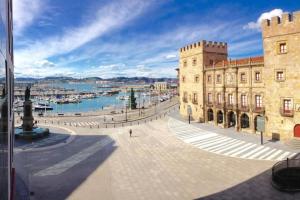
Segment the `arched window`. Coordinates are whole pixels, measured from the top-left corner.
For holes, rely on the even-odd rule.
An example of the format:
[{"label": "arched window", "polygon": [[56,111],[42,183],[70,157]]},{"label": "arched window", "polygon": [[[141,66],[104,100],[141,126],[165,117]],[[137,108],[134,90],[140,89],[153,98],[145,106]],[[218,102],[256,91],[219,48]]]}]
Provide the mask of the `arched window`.
[{"label": "arched window", "polygon": [[249,119],[248,115],[244,113],[244,114],[241,115],[241,128],[249,128]]}]

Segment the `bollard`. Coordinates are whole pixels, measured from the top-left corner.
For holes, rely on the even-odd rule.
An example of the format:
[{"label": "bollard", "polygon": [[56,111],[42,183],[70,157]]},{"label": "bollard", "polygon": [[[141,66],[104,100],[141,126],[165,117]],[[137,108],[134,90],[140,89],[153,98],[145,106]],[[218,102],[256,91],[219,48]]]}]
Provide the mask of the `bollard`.
[{"label": "bollard", "polygon": [[115,125],[114,123],[114,127],[115,129]]},{"label": "bollard", "polygon": [[106,123],[106,127],[107,129],[107,125]]},{"label": "bollard", "polygon": [[90,126],[90,130],[92,128],[91,124]]},{"label": "bollard", "polygon": [[146,124],[146,119],[145,122]]},{"label": "bollard", "polygon": [[139,126],[139,122],[138,120],[138,124]]},{"label": "bollard", "polygon": [[99,125],[98,123],[98,127],[99,129]]}]

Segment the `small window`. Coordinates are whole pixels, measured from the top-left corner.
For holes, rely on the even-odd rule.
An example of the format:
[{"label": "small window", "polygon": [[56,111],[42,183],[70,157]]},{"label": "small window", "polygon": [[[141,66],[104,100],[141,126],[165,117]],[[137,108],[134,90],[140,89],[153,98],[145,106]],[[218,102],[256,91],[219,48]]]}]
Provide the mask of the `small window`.
[{"label": "small window", "polygon": [[283,43],[279,43],[279,53],[283,54],[286,53],[287,53],[287,46],[285,42]]},{"label": "small window", "polygon": [[244,82],[242,83],[246,82],[246,73],[242,72],[244,73],[241,73],[240,77],[241,75],[241,82]]},{"label": "small window", "polygon": [[197,74],[195,77],[195,83],[199,83],[199,76]]},{"label": "small window", "polygon": [[221,83],[221,76],[222,75],[218,74],[216,79],[218,79],[216,81],[217,83]]},{"label": "small window", "polygon": [[182,81],[184,84],[185,80],[185,76],[182,76]]},{"label": "small window", "polygon": [[183,64],[184,67],[187,67],[187,61],[184,61]]},{"label": "small window", "polygon": [[207,82],[210,83],[212,82],[212,77],[213,76],[209,75],[207,77]]},{"label": "small window", "polygon": [[283,81],[284,79],[284,72],[282,71],[277,71],[276,74],[276,80],[279,81]]},{"label": "small window", "polygon": [[228,99],[229,105],[233,105],[233,94],[228,94]]},{"label": "small window", "polygon": [[292,109],[292,103],[291,99],[284,99],[283,102],[283,110],[286,111],[291,111]]},{"label": "small window", "polygon": [[198,97],[197,93],[193,93],[193,102],[196,103],[197,103],[198,100],[197,96]]},{"label": "small window", "polygon": [[247,105],[247,97],[244,93],[242,96],[241,94],[241,103],[242,107],[248,106]]},{"label": "small window", "polygon": [[256,82],[261,81],[261,73],[259,72],[255,72],[255,81],[258,81]]},{"label": "small window", "polygon": [[217,103],[220,104],[222,103],[222,97],[220,93],[218,93],[217,96]]},{"label": "small window", "polygon": [[208,102],[211,103],[212,103],[212,93],[208,93]]},{"label": "small window", "polygon": [[197,63],[197,59],[195,58],[193,58],[193,65],[194,67]]},{"label": "small window", "polygon": [[256,108],[262,108],[262,96],[260,95],[255,95],[255,104]]}]

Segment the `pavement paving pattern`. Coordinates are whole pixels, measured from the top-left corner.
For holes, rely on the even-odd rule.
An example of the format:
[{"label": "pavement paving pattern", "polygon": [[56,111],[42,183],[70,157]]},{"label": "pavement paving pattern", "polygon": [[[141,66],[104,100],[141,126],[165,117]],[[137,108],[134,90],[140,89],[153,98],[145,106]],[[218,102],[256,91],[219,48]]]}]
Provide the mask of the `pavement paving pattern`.
[{"label": "pavement paving pattern", "polygon": [[170,129],[177,137],[185,142],[203,150],[210,152],[227,156],[248,159],[267,160],[271,160],[278,161],[293,157],[297,154],[296,153],[261,145],[256,144],[233,138],[219,134],[218,133],[206,130],[193,126],[192,126],[185,122],[183,122],[173,118],[170,118],[168,124]]},{"label": "pavement paving pattern", "polygon": [[[138,126],[110,129],[94,129],[70,127],[76,130],[77,137],[70,143],[60,148],[47,150],[40,152],[22,152],[15,156],[17,170],[20,174],[25,166],[22,177],[34,193],[31,199],[55,200],[66,199],[82,199],[91,200],[95,199],[116,200],[139,200],[143,199],[150,200],[219,199],[247,199],[256,200],[267,199],[278,200],[300,198],[299,194],[282,193],[273,188],[270,183],[271,168],[275,161],[241,159],[230,157],[204,151],[181,141],[168,129],[168,119],[165,118]],[[133,136],[129,137],[129,129],[133,130]]]}]

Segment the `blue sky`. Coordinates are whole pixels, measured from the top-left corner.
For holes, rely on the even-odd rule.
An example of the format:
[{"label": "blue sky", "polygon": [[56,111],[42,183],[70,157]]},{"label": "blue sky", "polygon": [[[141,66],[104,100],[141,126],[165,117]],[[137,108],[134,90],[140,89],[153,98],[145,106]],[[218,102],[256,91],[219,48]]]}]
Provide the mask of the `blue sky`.
[{"label": "blue sky", "polygon": [[201,40],[207,40],[227,42],[229,49],[229,57],[234,58],[247,57],[262,54],[262,48],[261,33],[259,29],[259,22],[263,18],[268,18],[274,15],[279,15],[283,12],[291,12],[300,10],[300,3],[295,0],[276,1],[262,0],[243,1],[205,0],[63,0],[14,0],[14,33],[15,71],[16,77],[28,77],[65,76],[82,77],[95,76],[105,78],[123,76],[176,77],[175,69],[178,65],[178,49],[183,46]]}]

